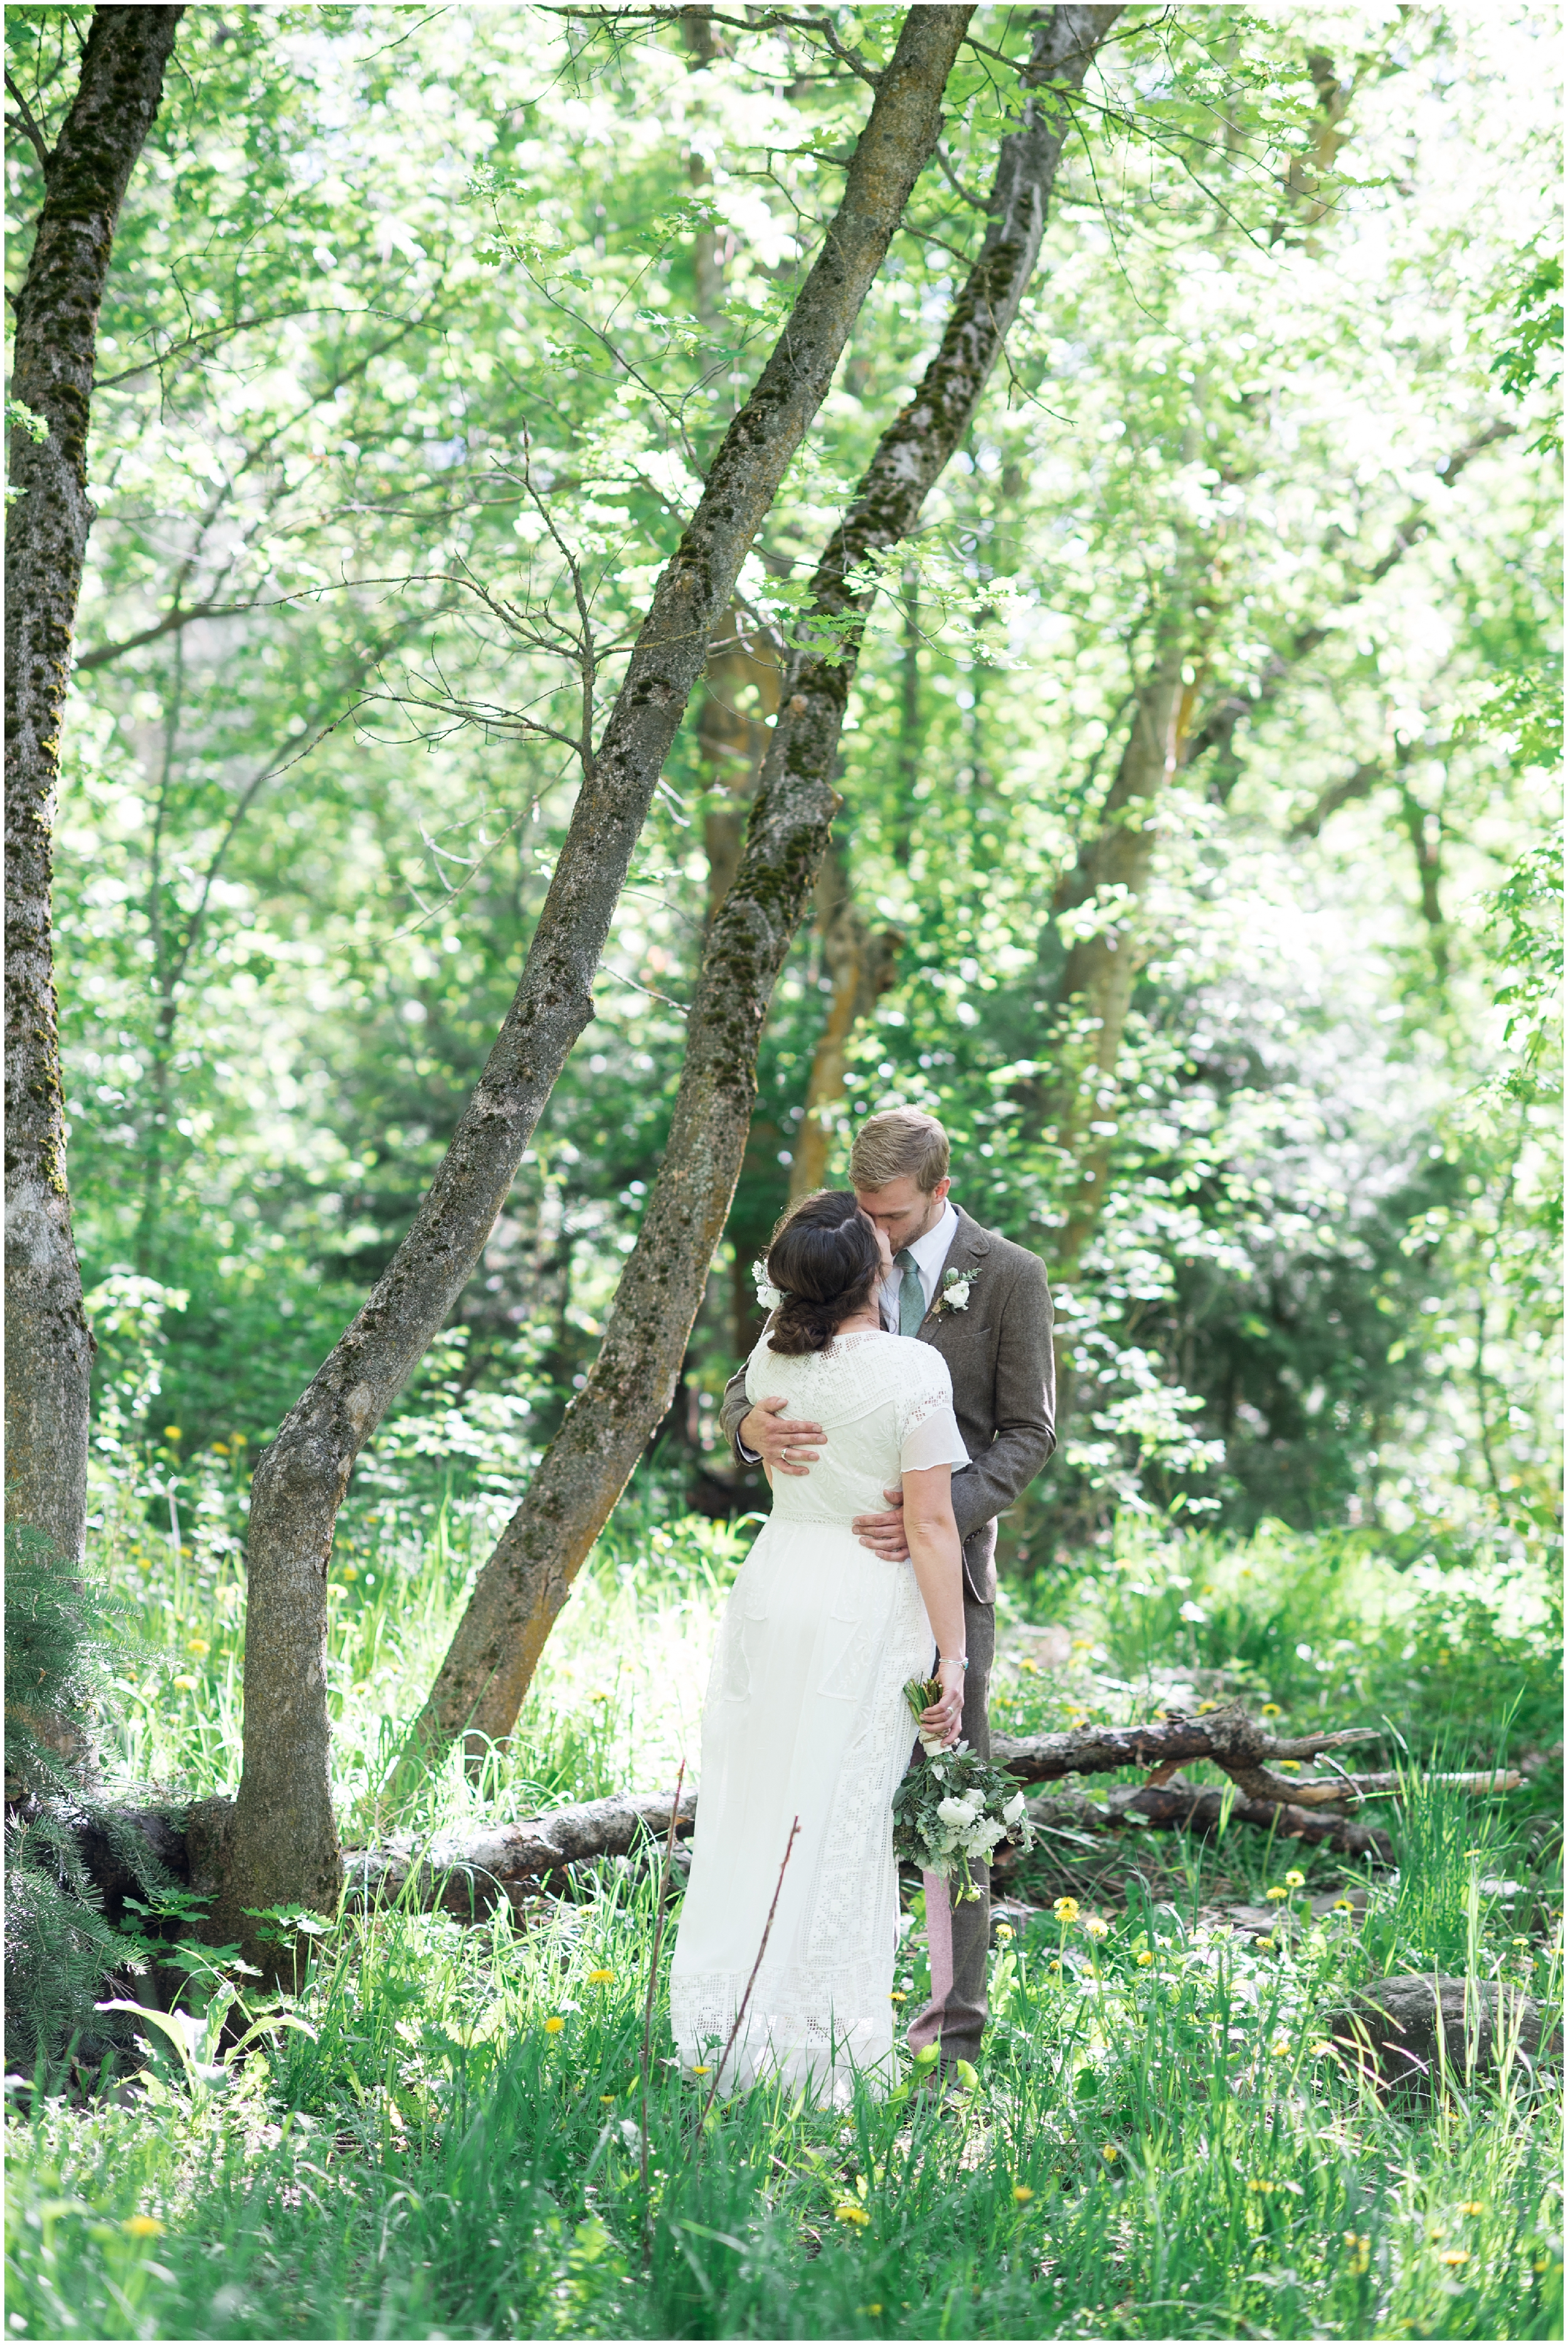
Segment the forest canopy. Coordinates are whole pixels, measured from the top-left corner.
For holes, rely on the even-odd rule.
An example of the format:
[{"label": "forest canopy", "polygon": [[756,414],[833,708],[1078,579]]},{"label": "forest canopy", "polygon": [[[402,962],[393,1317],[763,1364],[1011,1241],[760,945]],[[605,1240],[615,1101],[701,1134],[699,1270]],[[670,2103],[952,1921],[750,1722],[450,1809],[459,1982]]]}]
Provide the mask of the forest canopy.
[{"label": "forest canopy", "polygon": [[[1063,158],[1040,268],[975,426],[883,579],[845,721],[833,861],[771,1007],[748,1156],[670,1431],[714,1463],[713,1397],[758,1327],[748,1270],[783,1203],[808,1116],[835,1178],[855,1116],[895,1101],[932,1107],[953,1132],[967,1208],[1037,1248],[1059,1283],[1077,1369],[1063,1455],[1014,1538],[1030,1562],[1131,1503],[1305,1524],[1377,1522],[1423,1551],[1545,1504],[1555,1106],[1536,1001],[1553,937],[1549,781],[1557,526],[1543,314],[1551,121],[1532,18],[1353,9],[1288,24],[1226,10],[1128,12]],[[204,8],[194,11],[117,230],[93,395],[93,501],[58,844],[57,938],[76,1233],[110,1380],[131,1331],[160,1319],[162,1418],[191,1447],[265,1440],[403,1233],[498,1026],[628,634],[831,208],[885,12],[783,20]],[[974,239],[1007,86],[987,34],[949,85],[944,138],[861,314],[826,403],[745,563],[734,611],[762,655],[715,665],[670,756],[575,1050],[490,1246],[410,1404],[421,1419],[528,1398],[541,1432],[586,1367],[661,1152],[700,939],[806,577],[877,434],[910,393]],[[1111,792],[1141,687],[1162,661],[1180,677],[1182,746],[1130,876],[1101,877]],[[9,35],[40,121],[71,95],[66,11],[14,10]],[[1096,939],[1136,973],[1110,1048],[1077,976]],[[18,138],[8,168],[18,228],[36,201],[36,158]],[[1076,1050],[1092,1088],[1069,1110],[1059,1080]]]}]

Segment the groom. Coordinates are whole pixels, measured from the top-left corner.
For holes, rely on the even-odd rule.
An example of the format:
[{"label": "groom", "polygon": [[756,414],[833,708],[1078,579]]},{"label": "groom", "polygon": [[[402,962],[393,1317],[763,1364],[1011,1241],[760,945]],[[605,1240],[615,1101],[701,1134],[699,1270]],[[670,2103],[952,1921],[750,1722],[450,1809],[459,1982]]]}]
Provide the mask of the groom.
[{"label": "groom", "polygon": [[[953,1476],[951,1501],[963,1544],[967,1660],[962,1733],[973,1751],[989,1756],[987,1691],[995,1642],[996,1517],[1017,1500],[1055,1448],[1052,1308],[1045,1271],[1037,1256],[976,1223],[950,1201],[948,1136],[936,1119],[911,1108],[870,1116],[856,1132],[849,1173],[860,1204],[888,1237],[895,1265],[879,1295],[884,1328],[932,1344],[949,1363],[956,1419],[972,1463]],[[914,2049],[938,2042],[944,2071],[959,2058],[976,2059],[985,2021],[989,1917],[989,1869],[970,1867],[981,1894],[955,1907],[938,1877],[926,1874],[933,1997],[908,2031]],[[746,1399],[744,1368],[726,1387],[720,1420],[743,1463],[763,1462],[775,1474],[806,1474],[827,1437],[817,1425],[784,1418],[784,1400],[764,1396],[754,1408]],[[907,1558],[900,1492],[889,1490],[887,1509],[855,1520],[862,1544],[893,1562]]]}]

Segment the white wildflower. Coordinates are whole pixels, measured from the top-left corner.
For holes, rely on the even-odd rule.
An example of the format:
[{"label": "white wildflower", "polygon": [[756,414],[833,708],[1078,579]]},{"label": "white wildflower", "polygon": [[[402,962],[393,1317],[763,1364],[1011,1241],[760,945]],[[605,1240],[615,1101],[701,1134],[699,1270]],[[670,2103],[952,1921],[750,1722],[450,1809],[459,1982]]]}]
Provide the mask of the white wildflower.
[{"label": "white wildflower", "polygon": [[1009,1826],[1016,1824],[1024,1814],[1027,1802],[1025,1794],[1021,1790],[1006,1804],[1002,1812],[1005,1823]]}]

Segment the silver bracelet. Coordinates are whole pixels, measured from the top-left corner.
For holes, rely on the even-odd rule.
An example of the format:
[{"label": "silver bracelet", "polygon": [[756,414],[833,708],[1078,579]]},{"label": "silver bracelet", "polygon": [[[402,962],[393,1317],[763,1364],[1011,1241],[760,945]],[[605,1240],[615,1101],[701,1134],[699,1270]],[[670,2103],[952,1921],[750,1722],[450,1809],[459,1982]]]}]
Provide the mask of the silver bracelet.
[{"label": "silver bracelet", "polygon": [[947,1665],[959,1666],[966,1670],[968,1664],[966,1656],[952,1657],[937,1656],[937,1666]]}]

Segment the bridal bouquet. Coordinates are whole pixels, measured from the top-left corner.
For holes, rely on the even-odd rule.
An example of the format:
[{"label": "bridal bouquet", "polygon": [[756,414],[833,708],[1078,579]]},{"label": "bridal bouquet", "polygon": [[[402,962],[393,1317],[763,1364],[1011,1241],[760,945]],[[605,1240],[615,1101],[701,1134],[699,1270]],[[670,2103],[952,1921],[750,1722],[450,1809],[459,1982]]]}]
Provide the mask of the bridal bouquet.
[{"label": "bridal bouquet", "polygon": [[[956,1903],[979,1896],[969,1872],[971,1858],[986,1862],[999,1841],[1012,1838],[1026,1853],[1033,1846],[1033,1831],[1026,1816],[1026,1795],[1003,1770],[980,1758],[963,1742],[945,1750],[938,1740],[920,1732],[926,1764],[905,1775],[895,1794],[893,1811],[895,1855],[953,1883]],[[940,1681],[910,1680],[903,1690],[917,1728],[923,1711],[941,1698]]]}]

